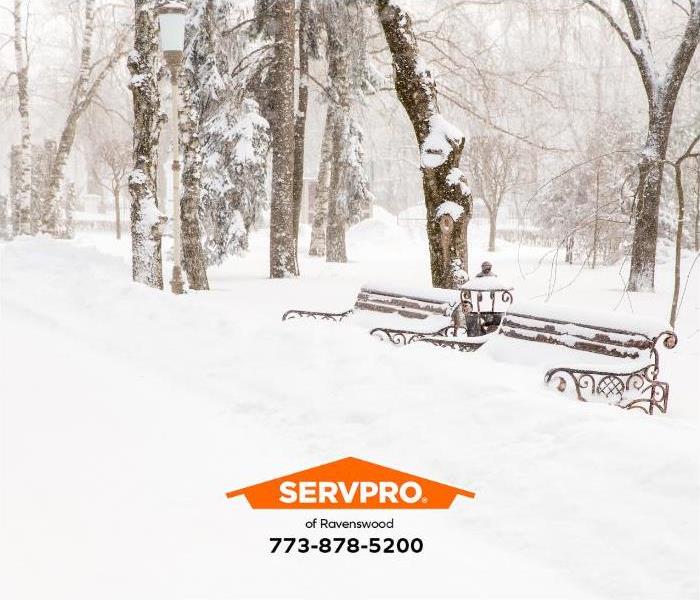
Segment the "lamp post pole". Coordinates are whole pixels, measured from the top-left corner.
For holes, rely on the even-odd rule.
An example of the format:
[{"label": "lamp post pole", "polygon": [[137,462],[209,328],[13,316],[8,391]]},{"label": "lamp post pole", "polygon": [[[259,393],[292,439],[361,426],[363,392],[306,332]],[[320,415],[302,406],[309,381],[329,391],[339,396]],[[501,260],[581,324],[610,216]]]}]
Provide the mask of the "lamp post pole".
[{"label": "lamp post pole", "polygon": [[170,72],[171,86],[171,141],[172,147],[173,241],[173,265],[171,283],[171,292],[178,294],[184,293],[181,263],[181,230],[180,197],[179,104],[179,97],[178,78],[184,51],[184,35],[187,6],[180,1],[169,1],[158,8],[161,47],[166,64]]}]

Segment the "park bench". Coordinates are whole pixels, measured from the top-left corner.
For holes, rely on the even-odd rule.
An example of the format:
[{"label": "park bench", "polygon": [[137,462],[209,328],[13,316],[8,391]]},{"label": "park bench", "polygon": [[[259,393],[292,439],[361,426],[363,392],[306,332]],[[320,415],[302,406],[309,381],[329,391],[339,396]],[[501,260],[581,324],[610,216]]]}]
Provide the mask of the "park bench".
[{"label": "park bench", "polygon": [[458,326],[463,323],[463,315],[461,307],[459,291],[439,288],[419,288],[404,286],[391,286],[369,283],[361,287],[353,307],[343,312],[331,312],[295,309],[285,311],[282,321],[301,318],[338,322],[349,320],[357,324],[371,328],[380,325],[410,329],[418,332],[429,333],[451,326]]},{"label": "park bench", "polygon": [[669,383],[658,380],[660,368],[660,344],[670,350],[677,345],[677,337],[668,324],[662,321],[611,312],[588,311],[562,306],[530,303],[517,305],[501,324],[499,334],[508,340],[528,344],[534,342],[558,349],[548,354],[547,360],[552,364],[545,374],[545,383],[556,382],[558,391],[564,392],[571,383],[578,401],[588,401],[601,398],[626,409],[638,409],[652,415],[655,409],[663,413],[667,411],[669,395]]},{"label": "park bench", "polygon": [[[602,399],[627,409],[639,409],[649,414],[657,410],[665,414],[668,406],[669,384],[658,379],[660,368],[659,345],[671,350],[677,343],[677,336],[666,323],[639,317],[610,312],[586,311],[573,307],[520,302],[504,315],[495,333],[470,337],[464,328],[448,327],[432,334],[376,328],[372,334],[397,344],[428,343],[467,352],[473,352],[483,347],[492,358],[505,361],[524,362],[543,367],[545,383],[555,383],[558,390],[563,393],[571,383],[578,401]],[[533,348],[532,343],[543,344],[542,348]]]},{"label": "park bench", "polygon": [[[512,297],[509,290],[499,288],[491,281],[484,290],[460,290],[400,288],[366,284],[360,289],[353,309],[338,313],[303,310],[289,310],[282,319],[305,318],[335,321],[353,319],[369,328],[372,335],[401,346],[420,342],[470,353],[481,349],[495,359],[536,365],[544,369],[545,383],[555,383],[560,392],[566,391],[570,384],[579,401],[602,399],[626,409],[638,409],[649,414],[668,411],[669,384],[658,379],[660,368],[659,345],[671,350],[677,343],[677,336],[666,323],[640,317],[539,303],[518,303],[508,310]],[[480,305],[484,297],[491,307]]]}]

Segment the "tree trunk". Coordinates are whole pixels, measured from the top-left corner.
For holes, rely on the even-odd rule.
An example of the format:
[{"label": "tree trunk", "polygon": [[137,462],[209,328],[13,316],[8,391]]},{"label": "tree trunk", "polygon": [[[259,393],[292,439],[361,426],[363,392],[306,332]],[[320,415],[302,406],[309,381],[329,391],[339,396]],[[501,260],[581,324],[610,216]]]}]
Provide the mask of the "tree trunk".
[{"label": "tree trunk", "polygon": [[695,251],[696,252],[700,251],[700,180],[700,156],[696,160],[696,197],[695,208],[694,229]]},{"label": "tree trunk", "polygon": [[19,147],[19,167],[18,171],[19,179],[17,186],[17,204],[19,208],[19,233],[24,234],[31,234],[31,190],[32,168],[32,150],[29,114],[28,67],[28,62],[22,47],[22,28],[21,15],[22,5],[21,0],[14,0],[14,46],[17,82],[18,108],[20,117],[21,143]]},{"label": "tree trunk", "polygon": [[[418,59],[418,48],[410,16],[391,0],[375,0],[380,20],[392,57],[395,85],[398,96],[412,124],[420,148],[429,245],[432,282],[435,287],[456,288],[466,280],[463,260],[466,245],[464,220],[469,218],[472,202],[466,179],[458,168],[465,141],[463,134],[445,120],[438,112],[436,86],[431,74]],[[455,221],[452,227],[448,227],[446,216]]]},{"label": "tree trunk", "polygon": [[134,116],[133,135],[134,168],[129,176],[128,185],[132,197],[130,209],[132,248],[132,276],[134,281],[158,288],[163,289],[161,246],[162,231],[167,218],[158,210],[156,192],[158,157],[157,153],[160,124],[159,116],[160,102],[157,76],[159,63],[158,58],[159,49],[157,24],[151,0],[134,0],[135,11],[134,20],[134,51],[129,55],[128,66],[132,76],[130,87],[132,91]]},{"label": "tree trunk", "polygon": [[599,217],[600,195],[600,166],[597,164],[596,177],[596,200],[594,220],[593,240],[592,257],[592,268],[595,269],[597,265],[597,255],[599,240]]},{"label": "tree trunk", "polygon": [[195,84],[191,76],[191,71],[185,70],[180,82],[183,91],[184,109],[180,116],[180,133],[182,137],[183,155],[182,190],[180,206],[181,224],[181,238],[183,265],[190,289],[201,290],[209,290],[199,217],[199,207],[201,192],[202,155],[199,139],[200,109],[197,104]]},{"label": "tree trunk", "polygon": [[12,239],[11,225],[9,215],[9,206],[10,202],[6,196],[0,194],[0,240],[8,240]]},{"label": "tree trunk", "polygon": [[631,255],[631,262],[628,291],[653,291],[654,285],[655,264],[658,230],[658,221],[662,178],[663,162],[665,158],[670,130],[672,114],[667,112],[663,113],[652,111],[649,125],[650,129],[638,168],[640,178],[636,193],[634,217],[635,225]]},{"label": "tree trunk", "polygon": [[326,252],[326,226],[328,210],[328,199],[330,191],[330,181],[332,169],[333,131],[333,106],[329,103],[327,110],[321,148],[319,169],[317,183],[317,190],[314,208],[309,255],[314,256],[324,256]]},{"label": "tree trunk", "polygon": [[299,80],[297,109],[294,134],[294,183],[293,190],[294,212],[294,247],[296,270],[296,274],[299,275],[298,254],[298,247],[299,227],[303,187],[304,163],[304,151],[306,116],[308,103],[308,81],[309,57],[307,40],[308,32],[308,23],[310,8],[310,0],[300,0],[299,15],[298,47],[299,51]]},{"label": "tree trunk", "polygon": [[115,222],[116,238],[117,240],[121,239],[121,226],[120,203],[120,194],[119,183],[117,182],[113,188],[113,192],[115,213]]},{"label": "tree trunk", "polygon": [[53,159],[49,176],[47,195],[42,213],[42,219],[41,230],[52,235],[60,235],[60,206],[59,195],[65,167],[76,133],[78,120],[84,109],[84,104],[87,93],[91,67],[90,63],[92,52],[92,37],[94,29],[94,12],[95,0],[86,0],[82,46],[78,79],[73,102],[64,126],[55,155]]},{"label": "tree trunk", "polygon": [[90,74],[95,65],[90,65],[92,36],[94,29],[94,8],[95,0],[86,0],[82,47],[79,76],[72,104],[64,125],[55,154],[52,161],[47,186],[47,192],[42,214],[41,230],[54,235],[61,235],[61,221],[60,190],[64,175],[64,170],[76,136],[78,122],[94,98],[107,75],[117,63],[124,54],[123,45],[126,37],[122,35],[117,41],[116,45],[89,86]]},{"label": "tree trunk", "polygon": [[272,155],[272,191],[270,221],[270,278],[280,278],[293,276],[296,272],[294,222],[293,186],[294,174],[294,0],[276,0],[271,9],[273,21],[275,25],[275,52],[269,75],[270,87],[271,128],[273,140]]},{"label": "tree trunk", "polygon": [[333,112],[333,137],[331,159],[331,175],[328,195],[329,199],[326,234],[326,262],[338,262],[343,263],[347,262],[347,256],[345,234],[345,215],[340,205],[346,167],[342,158],[345,126],[342,108],[338,107]]},{"label": "tree trunk", "polygon": [[324,17],[327,36],[327,50],[328,70],[334,106],[333,113],[333,137],[331,155],[331,175],[326,233],[326,262],[347,262],[345,234],[347,218],[347,202],[343,202],[343,194],[346,189],[345,182],[347,171],[347,142],[349,135],[351,99],[350,78],[350,70],[351,66],[349,45],[352,32],[347,29],[339,17],[340,11],[346,9],[339,0],[328,0]]},{"label": "tree trunk", "polygon": [[677,224],[675,244],[674,279],[674,287],[670,318],[671,327],[675,327],[677,315],[679,294],[681,281],[680,274],[684,217],[684,192],[683,188],[681,163],[679,162],[674,165],[675,171],[675,180],[677,195]]},{"label": "tree trunk", "polygon": [[496,242],[497,220],[497,214],[496,210],[492,210],[494,211],[489,211],[489,232],[488,251],[493,253],[496,249]]},{"label": "tree trunk", "polygon": [[700,2],[690,2],[687,12],[688,19],[679,43],[672,51],[665,74],[660,77],[657,70],[644,14],[636,0],[622,0],[631,33],[618,23],[613,15],[596,0],[582,0],[605,18],[624,42],[637,65],[647,97],[649,122],[647,137],[638,166],[640,178],[636,195],[635,214],[635,227],[631,253],[631,264],[627,291],[653,291],[658,227],[659,208],[663,162],[666,157],[667,144],[677,97],[689,65],[700,40]]}]

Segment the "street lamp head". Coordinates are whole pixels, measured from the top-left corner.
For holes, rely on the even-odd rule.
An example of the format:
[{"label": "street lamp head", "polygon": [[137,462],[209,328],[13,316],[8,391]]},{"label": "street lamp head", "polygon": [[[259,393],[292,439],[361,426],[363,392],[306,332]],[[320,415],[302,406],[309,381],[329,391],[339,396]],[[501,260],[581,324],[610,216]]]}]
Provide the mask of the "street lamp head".
[{"label": "street lamp head", "polygon": [[166,61],[170,64],[173,63],[179,65],[182,58],[184,47],[185,21],[186,19],[187,7],[184,3],[177,1],[170,1],[157,7],[157,12],[159,20],[161,49],[165,56]]}]

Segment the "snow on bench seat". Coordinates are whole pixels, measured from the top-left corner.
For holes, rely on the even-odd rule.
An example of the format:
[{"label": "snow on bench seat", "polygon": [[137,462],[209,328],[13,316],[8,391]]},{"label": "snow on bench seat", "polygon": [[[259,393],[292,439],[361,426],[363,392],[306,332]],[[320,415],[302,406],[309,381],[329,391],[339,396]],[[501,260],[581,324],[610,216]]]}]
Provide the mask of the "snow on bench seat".
[{"label": "snow on bench seat", "polygon": [[643,316],[632,315],[609,311],[590,310],[571,306],[545,303],[518,301],[509,311],[511,316],[531,317],[571,325],[577,325],[601,330],[606,329],[613,333],[627,334],[631,332],[644,336],[652,340],[666,330],[671,330],[670,323],[661,319],[655,319]]}]

